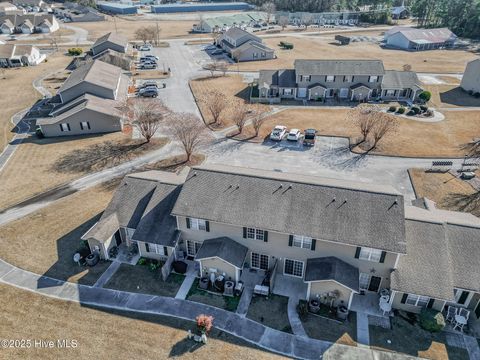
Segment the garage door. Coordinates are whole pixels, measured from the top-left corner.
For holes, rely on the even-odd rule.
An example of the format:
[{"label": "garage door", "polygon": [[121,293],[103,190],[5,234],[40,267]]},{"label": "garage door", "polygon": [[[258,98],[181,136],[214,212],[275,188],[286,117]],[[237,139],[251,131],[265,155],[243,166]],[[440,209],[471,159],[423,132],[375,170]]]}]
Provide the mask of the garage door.
[{"label": "garage door", "polygon": [[305,98],[307,94],[307,89],[305,88],[298,88],[297,97],[301,98]]},{"label": "garage door", "polygon": [[347,88],[343,88],[341,89],[340,90],[340,95],[339,93],[340,98],[347,98],[349,94],[349,89]]}]

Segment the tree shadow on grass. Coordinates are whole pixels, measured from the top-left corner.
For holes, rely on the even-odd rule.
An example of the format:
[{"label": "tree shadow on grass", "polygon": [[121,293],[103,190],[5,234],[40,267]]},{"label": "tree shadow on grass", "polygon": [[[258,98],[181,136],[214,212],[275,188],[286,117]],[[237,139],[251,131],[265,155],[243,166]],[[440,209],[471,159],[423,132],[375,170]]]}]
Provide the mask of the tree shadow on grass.
[{"label": "tree shadow on grass", "polygon": [[131,159],[138,152],[147,148],[149,144],[145,142],[120,143],[109,141],[99,144],[95,144],[87,148],[74,150],[60,157],[52,166],[52,171],[63,173],[76,173],[93,171],[97,171],[110,166],[114,166]]},{"label": "tree shadow on grass", "polygon": [[368,152],[364,152],[359,154],[355,154],[351,152],[352,146],[345,145],[347,146],[340,146],[333,148],[321,151],[315,156],[315,160],[325,166],[331,168],[344,170],[360,168],[359,167],[366,164]]},{"label": "tree shadow on grass", "polygon": [[176,343],[171,349],[170,352],[169,357],[176,357],[181,356],[187,353],[192,353],[204,346],[205,344],[197,342],[196,342],[192,339],[184,338]]},{"label": "tree shadow on grass", "polygon": [[465,212],[469,212],[476,216],[480,216],[480,190],[471,194],[459,194],[453,193],[448,195],[444,200],[444,205],[449,208],[456,210]]}]

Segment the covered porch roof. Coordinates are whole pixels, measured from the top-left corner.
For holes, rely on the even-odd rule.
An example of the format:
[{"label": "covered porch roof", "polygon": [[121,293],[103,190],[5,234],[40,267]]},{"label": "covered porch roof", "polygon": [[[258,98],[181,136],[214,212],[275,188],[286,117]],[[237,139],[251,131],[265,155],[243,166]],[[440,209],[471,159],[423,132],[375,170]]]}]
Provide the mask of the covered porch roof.
[{"label": "covered porch roof", "polygon": [[358,293],[359,291],[359,272],[357,268],[335,257],[321,257],[307,260],[305,275],[305,282],[326,281],[332,280]]},{"label": "covered porch roof", "polygon": [[243,268],[244,261],[248,252],[248,248],[228,237],[220,237],[218,238],[208,239],[203,242],[195,257],[195,260],[203,260],[213,258],[218,258],[240,269]]}]

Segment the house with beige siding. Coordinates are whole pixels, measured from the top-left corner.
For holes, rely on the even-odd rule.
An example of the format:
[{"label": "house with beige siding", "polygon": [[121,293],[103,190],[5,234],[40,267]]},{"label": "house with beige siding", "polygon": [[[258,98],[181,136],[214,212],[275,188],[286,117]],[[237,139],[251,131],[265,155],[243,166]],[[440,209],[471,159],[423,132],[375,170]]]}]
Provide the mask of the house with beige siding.
[{"label": "house with beige siding", "polygon": [[276,56],[274,50],[265,45],[262,39],[251,33],[238,27],[232,27],[220,36],[216,41],[217,46],[221,48],[236,62],[267,60],[272,59]]},{"label": "house with beige siding", "polygon": [[477,264],[480,253],[480,220],[471,214],[440,210],[429,200],[421,199],[407,205],[402,195],[391,187],[348,181],[219,165],[208,165],[177,174],[153,171],[129,175],[122,181],[101,218],[83,237],[94,251],[107,260],[112,246],[137,246],[142,257],[164,259],[167,263],[186,258],[197,262],[198,276],[208,278],[221,276],[237,284],[243,274],[251,271],[273,275],[274,279],[268,286],[273,293],[279,282],[300,283],[306,291],[295,294],[304,299],[329,300],[333,306],[351,308],[365,297],[378,297],[380,292],[388,292],[391,307],[418,313],[424,306],[442,311],[446,305],[453,304],[471,309],[476,318],[480,317],[480,269]]}]

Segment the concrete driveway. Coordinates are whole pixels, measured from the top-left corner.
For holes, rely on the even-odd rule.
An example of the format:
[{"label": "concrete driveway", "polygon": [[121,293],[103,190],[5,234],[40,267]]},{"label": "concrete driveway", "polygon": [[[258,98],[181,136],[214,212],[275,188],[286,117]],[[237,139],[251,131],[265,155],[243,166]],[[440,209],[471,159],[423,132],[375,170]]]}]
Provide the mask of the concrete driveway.
[{"label": "concrete driveway", "polygon": [[[206,163],[215,163],[277,171],[311,175],[381,184],[390,185],[403,194],[407,201],[415,198],[407,170],[413,167],[419,167],[428,168],[432,163],[432,159],[416,159],[379,156],[365,156],[353,154],[348,150],[348,140],[343,138],[319,137],[314,148],[303,147],[300,143],[290,143],[286,141],[278,142],[267,141],[262,144],[257,144],[226,139],[220,139],[213,145],[208,147],[205,151],[207,155]],[[459,166],[461,159],[452,160],[455,166]]]}]

